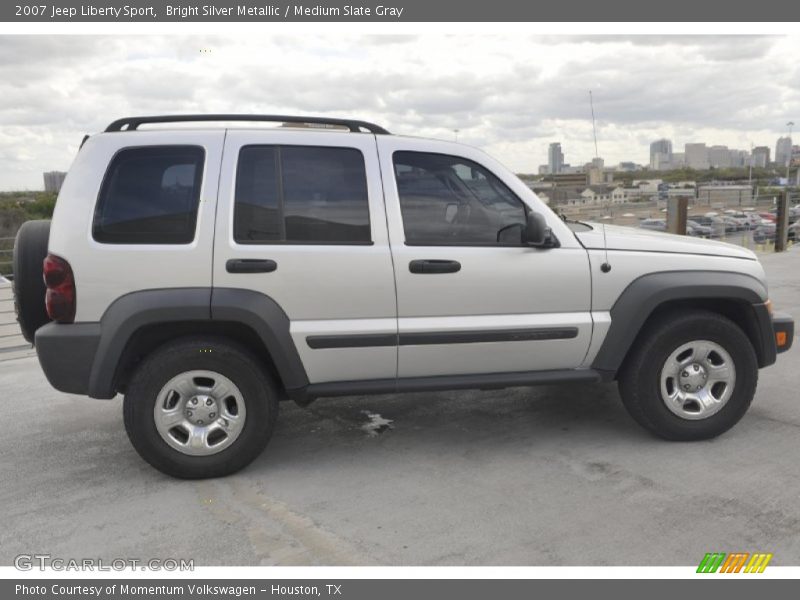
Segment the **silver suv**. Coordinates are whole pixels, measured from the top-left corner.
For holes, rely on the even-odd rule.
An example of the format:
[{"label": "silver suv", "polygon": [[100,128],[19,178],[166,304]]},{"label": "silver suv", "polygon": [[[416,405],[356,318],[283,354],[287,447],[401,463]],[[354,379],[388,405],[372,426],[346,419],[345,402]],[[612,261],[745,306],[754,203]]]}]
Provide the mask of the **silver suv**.
[{"label": "silver suv", "polygon": [[379,126],[361,121],[258,115],[197,115],[122,119],[85,140],[61,189],[52,223],[34,221],[21,228],[16,245],[15,287],[19,320],[51,384],[60,391],[106,400],[124,394],[124,423],[134,447],[146,461],[169,475],[187,478],[221,476],[239,470],[259,455],[270,437],[281,399],[304,405],[319,397],[618,380],[623,402],[637,422],[667,440],[697,440],[720,435],[742,418],[754,395],[758,372],[792,344],[793,320],[772,314],[763,270],[753,253],[737,246],[662,233],[562,221],[512,172],[478,149],[449,142],[391,135]]}]

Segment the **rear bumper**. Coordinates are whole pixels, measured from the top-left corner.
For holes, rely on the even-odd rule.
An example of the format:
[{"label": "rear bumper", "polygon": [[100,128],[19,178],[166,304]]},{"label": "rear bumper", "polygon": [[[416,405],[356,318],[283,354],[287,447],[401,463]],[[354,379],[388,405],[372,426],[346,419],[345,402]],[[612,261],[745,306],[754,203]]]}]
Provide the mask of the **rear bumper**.
[{"label": "rear bumper", "polygon": [[789,350],[792,346],[794,333],[794,320],[788,315],[780,313],[774,313],[772,320],[772,328],[776,345],[776,352],[781,353]]},{"label": "rear bumper", "polygon": [[48,323],[35,332],[35,346],[40,364],[50,384],[60,392],[85,395],[89,394],[91,373],[100,340],[101,328],[100,323],[65,324]]}]

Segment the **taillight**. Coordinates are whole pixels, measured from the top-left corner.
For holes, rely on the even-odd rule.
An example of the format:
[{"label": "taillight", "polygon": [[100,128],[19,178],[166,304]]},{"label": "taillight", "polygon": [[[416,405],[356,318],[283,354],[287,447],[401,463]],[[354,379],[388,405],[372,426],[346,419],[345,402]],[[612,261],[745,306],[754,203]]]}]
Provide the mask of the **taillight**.
[{"label": "taillight", "polygon": [[59,323],[73,323],[76,310],[76,293],[73,272],[68,262],[60,257],[48,254],[43,263],[43,271],[46,288],[46,310],[50,319]]}]

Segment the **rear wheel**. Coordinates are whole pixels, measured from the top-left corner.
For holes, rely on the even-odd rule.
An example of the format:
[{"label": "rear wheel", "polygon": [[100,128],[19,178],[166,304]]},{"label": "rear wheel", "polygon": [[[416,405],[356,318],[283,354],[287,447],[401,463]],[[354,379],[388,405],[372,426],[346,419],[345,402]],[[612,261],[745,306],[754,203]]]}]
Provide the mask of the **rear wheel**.
[{"label": "rear wheel", "polygon": [[15,239],[13,261],[14,273],[13,286],[16,316],[22,333],[27,342],[33,343],[36,330],[51,320],[46,311],[45,300],[46,288],[43,277],[43,262],[48,252],[50,220],[38,220],[25,222],[20,228]]},{"label": "rear wheel", "polygon": [[715,437],[725,432],[738,422],[748,409],[755,393],[758,375],[757,359],[749,339],[737,325],[725,317],[711,312],[695,310],[665,315],[646,329],[633,348],[619,378],[619,388],[624,405],[637,422],[660,437],[671,440],[699,440]]},{"label": "rear wheel", "polygon": [[257,457],[269,441],[278,411],[277,393],[273,384],[255,358],[243,347],[223,339],[211,338],[186,338],[161,347],[143,361],[131,379],[123,404],[126,431],[135,449],[152,466],[171,476],[192,479],[224,476],[238,471]]}]

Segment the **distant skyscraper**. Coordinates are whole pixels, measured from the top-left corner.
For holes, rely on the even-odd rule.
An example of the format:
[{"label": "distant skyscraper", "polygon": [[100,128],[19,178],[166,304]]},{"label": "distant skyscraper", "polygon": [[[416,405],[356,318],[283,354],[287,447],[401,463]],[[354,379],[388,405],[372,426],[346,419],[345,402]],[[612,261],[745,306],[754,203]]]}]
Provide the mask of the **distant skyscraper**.
[{"label": "distant skyscraper", "polygon": [[753,167],[766,168],[770,162],[770,148],[766,146],[761,146],[753,148],[752,157]]},{"label": "distant skyscraper", "polygon": [[54,171],[43,173],[44,183],[46,192],[59,192],[66,176],[66,172]]},{"label": "distant skyscraper", "polygon": [[707,170],[710,165],[708,148],[705,143],[687,143],[685,146],[685,161],[687,167],[698,170]]},{"label": "distant skyscraper", "polygon": [[672,142],[668,139],[662,139],[654,141],[650,145],[650,168],[656,170],[663,168],[666,163],[671,163],[672,159]]},{"label": "distant skyscraper", "polygon": [[749,153],[744,150],[730,150],[730,166],[736,168],[740,168],[744,167],[749,166]]},{"label": "distant skyscraper", "polygon": [[792,151],[792,139],[789,137],[781,137],[777,140],[775,154],[775,162],[780,166],[786,166],[791,159]]},{"label": "distant skyscraper", "polygon": [[714,145],[709,148],[708,155],[710,166],[716,168],[726,168],[731,166],[731,153],[727,146],[721,145]]},{"label": "distant skyscraper", "polygon": [[561,173],[564,163],[564,155],[561,148],[561,144],[556,142],[549,145],[548,154],[548,166],[550,174],[557,174]]}]

